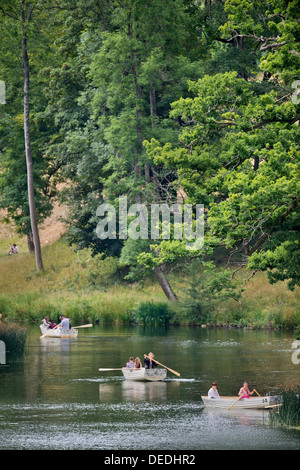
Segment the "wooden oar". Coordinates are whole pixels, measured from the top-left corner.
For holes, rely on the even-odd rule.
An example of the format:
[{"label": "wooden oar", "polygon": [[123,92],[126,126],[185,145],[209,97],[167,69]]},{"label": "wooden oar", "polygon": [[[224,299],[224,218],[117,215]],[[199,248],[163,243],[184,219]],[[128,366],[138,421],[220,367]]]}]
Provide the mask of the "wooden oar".
[{"label": "wooden oar", "polygon": [[227,409],[229,410],[243,397],[241,396]]},{"label": "wooden oar", "polygon": [[40,337],[40,338],[44,338],[46,336],[60,325],[56,325],[55,327],[51,329],[41,336]]},{"label": "wooden oar", "polygon": [[85,324],[87,325],[75,326],[77,327],[72,327],[72,330],[74,328],[75,329],[82,328],[91,327],[94,325],[92,324]]},{"label": "wooden oar", "polygon": [[255,388],[254,390],[258,396],[261,396],[257,391]]},{"label": "wooden oar", "polygon": [[[180,376],[180,373],[173,370],[162,364],[155,359],[152,358],[153,362],[154,360],[155,362],[168,370],[178,376]],[[145,355],[148,359],[152,359],[149,356]]]},{"label": "wooden oar", "polygon": [[118,371],[122,370],[122,368],[99,368],[99,371]]}]

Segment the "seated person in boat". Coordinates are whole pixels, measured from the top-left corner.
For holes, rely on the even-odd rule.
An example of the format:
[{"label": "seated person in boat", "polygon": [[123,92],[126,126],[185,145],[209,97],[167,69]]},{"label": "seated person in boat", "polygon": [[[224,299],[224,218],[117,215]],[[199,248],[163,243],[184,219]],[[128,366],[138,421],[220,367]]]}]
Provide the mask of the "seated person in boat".
[{"label": "seated person in boat", "polygon": [[215,399],[220,399],[220,398],[217,388],[217,383],[215,382],[213,382],[211,387],[208,392],[208,398]]},{"label": "seated person in boat", "polygon": [[255,390],[254,388],[252,392],[251,393],[248,387],[248,383],[246,382],[244,382],[243,385],[240,390],[238,394],[239,397],[241,397],[241,399],[248,398],[250,398],[250,395],[254,395],[253,394]]},{"label": "seated person in boat", "polygon": [[44,327],[51,329],[55,327],[56,326],[55,323],[52,323],[47,315],[43,320],[42,325]]},{"label": "seated person in boat", "polygon": [[136,357],[134,365],[135,370],[136,369],[142,369],[142,365],[141,361],[139,357]]},{"label": "seated person in boat", "polygon": [[134,358],[132,357],[130,357],[129,360],[130,361],[126,363],[126,368],[132,368],[132,370],[135,366]]},{"label": "seated person in boat", "polygon": [[154,355],[151,351],[148,356],[144,354],[144,358],[145,368],[147,369],[151,369],[155,367],[157,367],[158,364],[156,362],[153,358],[154,358]]},{"label": "seated person in boat", "polygon": [[71,329],[70,321],[69,318],[68,318],[63,315],[61,315],[61,323],[57,326],[60,328],[65,329],[63,330],[67,330]]}]

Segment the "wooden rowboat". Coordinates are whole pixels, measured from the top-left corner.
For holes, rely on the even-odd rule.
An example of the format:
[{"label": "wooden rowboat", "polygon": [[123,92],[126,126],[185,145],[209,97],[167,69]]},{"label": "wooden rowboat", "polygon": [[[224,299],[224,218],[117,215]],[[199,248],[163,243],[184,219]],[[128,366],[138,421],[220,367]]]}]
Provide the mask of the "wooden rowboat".
[{"label": "wooden rowboat", "polygon": [[40,328],[43,335],[47,335],[44,337],[57,338],[77,338],[78,333],[78,329],[73,329],[67,330],[60,328],[52,329],[45,327],[42,325],[40,325]]},{"label": "wooden rowboat", "polygon": [[281,401],[280,396],[262,396],[254,397],[239,399],[239,401],[237,397],[221,397],[220,399],[216,399],[208,398],[208,396],[201,396],[202,399],[205,406],[210,408],[231,409],[265,409],[272,408],[279,405]]},{"label": "wooden rowboat", "polygon": [[146,368],[137,369],[123,368],[122,370],[124,378],[127,380],[140,381],[152,381],[150,382],[159,381],[165,379],[167,375],[167,370],[165,369],[144,369]]}]

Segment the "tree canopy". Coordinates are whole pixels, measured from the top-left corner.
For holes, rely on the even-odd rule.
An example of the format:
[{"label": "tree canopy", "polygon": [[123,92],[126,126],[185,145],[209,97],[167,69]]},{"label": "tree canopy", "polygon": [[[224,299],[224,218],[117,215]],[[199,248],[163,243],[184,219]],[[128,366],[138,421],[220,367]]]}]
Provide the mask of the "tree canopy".
[{"label": "tree canopy", "polygon": [[[28,1],[15,0],[0,7],[1,29],[0,79],[7,83],[7,103],[0,107],[0,203],[24,233],[31,234],[26,190],[24,137],[22,126],[23,73],[19,41],[20,26],[14,14],[17,3],[33,9],[34,15],[28,31],[29,62],[31,69],[30,121],[37,216],[39,222],[49,213],[57,182],[64,182],[65,189],[59,195],[70,211],[67,217],[69,242],[80,248],[90,247],[93,252],[117,256],[121,264],[130,268],[129,279],[139,279],[153,272],[169,298],[177,299],[166,279],[168,269],[177,265],[187,266],[196,258],[209,270],[211,283],[214,275],[216,293],[237,291],[231,273],[241,267],[268,272],[270,283],[285,279],[292,290],[299,282],[299,99],[300,30],[297,0],[224,0],[148,0]],[[97,207],[104,202],[111,204],[118,214],[121,196],[126,196],[129,204],[143,204],[147,207],[154,203],[181,204],[204,205],[205,225],[204,245],[193,251],[186,250],[186,240],[174,237],[175,219],[171,216],[170,239],[140,239],[136,240],[119,238],[119,225],[114,239],[100,239],[97,235]],[[215,251],[221,249],[225,278],[212,264]]]}]

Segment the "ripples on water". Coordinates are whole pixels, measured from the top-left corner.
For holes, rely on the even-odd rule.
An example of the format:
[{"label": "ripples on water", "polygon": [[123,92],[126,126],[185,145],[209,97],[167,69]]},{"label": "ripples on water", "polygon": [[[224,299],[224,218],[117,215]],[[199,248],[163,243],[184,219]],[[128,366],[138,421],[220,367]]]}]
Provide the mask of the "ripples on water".
[{"label": "ripples on water", "polygon": [[[89,404],[76,403],[50,406],[47,402],[38,405],[26,404],[12,407],[14,419],[5,424],[5,407],[1,411],[1,420],[5,427],[5,433],[1,432],[1,447],[5,449],[79,449],[126,449],[170,450],[207,449],[297,449],[297,444],[287,432],[270,430],[267,417],[256,413],[230,413],[207,411],[197,404],[165,405],[144,403],[108,404]],[[117,418],[121,413],[122,419]],[[80,422],[77,421],[80,414]]]},{"label": "ripples on water", "polygon": [[[32,343],[23,365],[12,367],[0,375],[0,449],[37,450],[55,449],[100,450],[153,450],[278,449],[299,449],[299,431],[270,427],[269,411],[241,410],[208,410],[203,408],[201,394],[206,394],[212,379],[220,380],[224,393],[237,387],[240,379],[246,375],[260,380],[261,386],[265,386],[264,380],[275,387],[274,377],[278,375],[280,380],[287,380],[295,373],[288,355],[288,340],[259,336],[260,342],[256,337],[227,332],[204,332],[175,330],[174,336],[131,336],[102,338],[101,334],[90,336],[81,334],[77,341],[71,343],[49,342],[40,344],[38,336]],[[121,372],[97,373],[99,367],[120,367],[134,351],[148,351],[153,349],[158,352],[163,361],[182,372],[180,379],[169,373],[165,382],[145,383],[124,381]],[[245,339],[250,338],[250,345]]]}]

